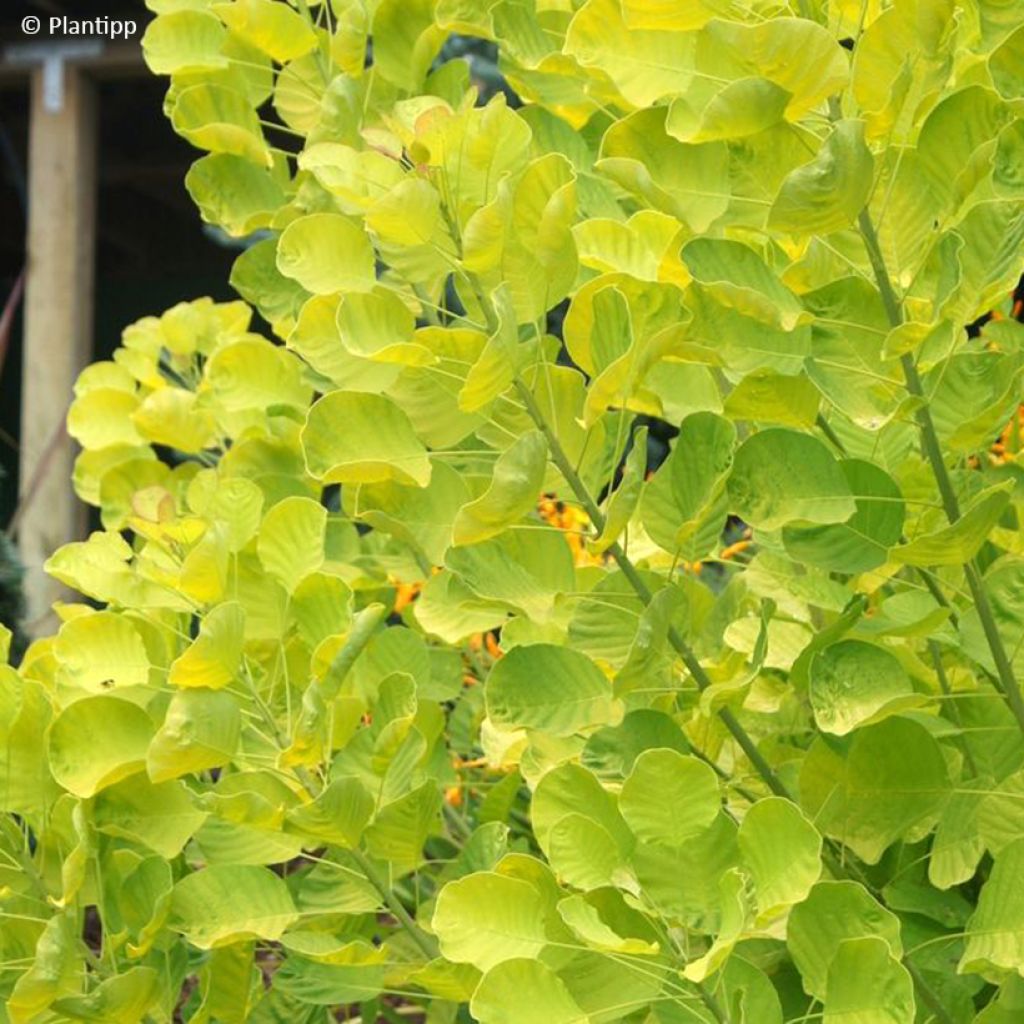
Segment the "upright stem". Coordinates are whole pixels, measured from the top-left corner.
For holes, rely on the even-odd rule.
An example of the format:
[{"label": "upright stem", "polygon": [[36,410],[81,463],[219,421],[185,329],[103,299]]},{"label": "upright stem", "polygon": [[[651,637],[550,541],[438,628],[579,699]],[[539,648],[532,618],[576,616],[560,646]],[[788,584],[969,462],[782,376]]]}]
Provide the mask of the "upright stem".
[{"label": "upright stem", "polygon": [[390,912],[428,959],[436,958],[438,952],[431,938],[419,927],[405,908],[395,895],[388,882],[381,874],[371,859],[358,848],[353,848],[350,852],[364,874],[381,896]]},{"label": "upright stem", "polygon": [[[596,502],[569,459],[530,391],[518,377],[514,384],[530,416],[546,437],[553,460],[599,532],[604,531],[605,519]],[[790,794],[730,708],[722,708],[717,714],[773,793],[791,799]],[[713,684],[692,650],[674,627],[669,627],[667,635],[668,642],[677,653],[701,690],[705,690]],[[617,541],[607,549],[629,584],[644,604],[649,604],[653,595],[636,568]]]},{"label": "upright stem", "polygon": [[[972,558],[964,564],[963,569],[995,667],[999,687],[1020,729],[1024,733],[1024,698],[998,629],[977,565]],[[945,464],[939,440],[916,365],[910,353],[904,353],[900,360],[908,392],[920,400],[916,415],[920,433],[922,450],[932,470],[947,519],[952,525],[961,518],[961,511],[948,469]],[[874,226],[866,207],[857,219],[890,324],[895,328],[903,322],[902,308],[891,282]]]}]

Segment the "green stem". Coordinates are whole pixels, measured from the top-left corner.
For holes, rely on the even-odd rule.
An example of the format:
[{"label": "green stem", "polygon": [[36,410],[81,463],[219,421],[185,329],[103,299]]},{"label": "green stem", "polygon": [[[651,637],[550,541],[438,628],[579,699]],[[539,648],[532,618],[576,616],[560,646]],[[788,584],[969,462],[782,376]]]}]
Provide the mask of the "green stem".
[{"label": "green stem", "polygon": [[944,1024],[955,1024],[954,1020],[936,994],[924,979],[917,967],[910,961],[909,957],[904,957],[901,961],[911,977],[916,989],[936,1020]]},{"label": "green stem", "polygon": [[[520,379],[516,377],[515,384],[518,393],[531,417],[547,439],[552,459],[588,515],[595,529],[600,533],[605,529],[605,518],[591,494],[569,459],[528,388]],[[774,794],[792,799],[788,791],[729,707],[718,710],[718,716]],[[674,627],[669,627],[667,635],[669,643],[680,657],[701,691],[708,689],[713,684],[696,656]],[[627,581],[645,605],[651,602],[653,595],[619,543],[615,542],[607,549]]]},{"label": "green stem", "polygon": [[714,1017],[718,1024],[732,1024],[731,1018],[723,1008],[710,990],[705,985],[698,983],[697,988],[702,1000],[707,1008]]},{"label": "green stem", "polygon": [[378,892],[390,912],[428,959],[434,959],[438,954],[433,941],[416,923],[403,905],[394,894],[388,882],[381,874],[371,859],[359,849],[351,849],[351,854],[363,873]]},{"label": "green stem", "polygon": [[964,725],[960,710],[954,699],[952,699],[953,693],[941,657],[941,653],[938,643],[932,639],[928,639],[928,646],[940,687],[945,697],[949,698],[946,702],[950,714],[961,733],[959,737],[960,745],[964,760],[969,770],[974,777],[978,777],[978,770],[965,735],[963,733]]},{"label": "green stem", "polygon": [[[996,670],[998,685],[1020,729],[1024,734],[1024,698],[998,629],[978,568],[972,558],[964,564],[963,569]],[[904,353],[900,360],[908,392],[920,401],[916,414],[923,452],[935,478],[947,520],[954,525],[962,516],[953,483],[943,457],[941,446],[916,365],[910,353]],[[889,276],[876,232],[869,213],[866,207],[857,219],[890,324],[895,328],[903,322],[902,308]]]}]

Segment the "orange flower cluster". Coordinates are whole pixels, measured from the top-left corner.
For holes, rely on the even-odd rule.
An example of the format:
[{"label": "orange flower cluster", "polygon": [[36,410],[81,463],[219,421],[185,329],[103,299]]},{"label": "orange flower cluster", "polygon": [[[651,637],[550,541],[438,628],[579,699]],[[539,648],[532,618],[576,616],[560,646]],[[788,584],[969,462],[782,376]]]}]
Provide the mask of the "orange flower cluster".
[{"label": "orange flower cluster", "polygon": [[988,457],[991,464],[998,465],[1011,461],[1021,452],[1024,440],[1024,406],[1023,404],[1011,418],[1002,431],[998,440],[993,443],[989,450]]},{"label": "orange flower cluster", "polygon": [[586,548],[586,540],[591,528],[590,518],[583,509],[560,500],[553,494],[542,494],[537,506],[538,513],[543,520],[563,532],[574,557],[575,565],[604,565],[605,557],[591,554]]}]

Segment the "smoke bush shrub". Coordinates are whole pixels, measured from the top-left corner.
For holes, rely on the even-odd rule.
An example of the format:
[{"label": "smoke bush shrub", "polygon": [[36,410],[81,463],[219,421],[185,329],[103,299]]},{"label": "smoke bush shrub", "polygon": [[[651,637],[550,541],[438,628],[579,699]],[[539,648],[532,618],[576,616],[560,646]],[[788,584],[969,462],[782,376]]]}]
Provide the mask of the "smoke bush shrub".
[{"label": "smoke bush shrub", "polygon": [[[90,600],[60,606],[61,628],[0,674],[0,1019],[12,1022],[292,1022],[421,1019],[434,1024],[796,1024],[1008,1024],[1024,1015],[1024,587],[1018,419],[1024,326],[996,317],[971,341],[964,327],[1005,299],[1020,271],[1024,220],[1024,4],[1002,0],[801,0],[799,17],[771,0],[332,0],[152,0],[146,60],[170,82],[165,109],[176,131],[203,152],[185,181],[205,221],[250,241],[231,278],[244,302],[189,302],[129,327],[115,356],[80,375],[68,427],[82,447],[73,485],[100,513],[104,530],[54,553],[48,570]],[[455,35],[496,45],[504,82],[481,100]],[[667,458],[654,460],[647,433],[673,437]]]}]

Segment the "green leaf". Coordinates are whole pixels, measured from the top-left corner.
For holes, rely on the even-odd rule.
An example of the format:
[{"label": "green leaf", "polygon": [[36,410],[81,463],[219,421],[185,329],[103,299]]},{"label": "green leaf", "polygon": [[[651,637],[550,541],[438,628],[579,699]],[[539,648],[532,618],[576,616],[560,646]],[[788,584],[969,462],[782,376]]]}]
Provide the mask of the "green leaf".
[{"label": "green leaf", "polygon": [[294,594],[299,584],[305,577],[321,568],[325,557],[324,546],[328,511],[319,503],[304,497],[289,497],[273,506],[267,513],[260,527],[257,542],[257,552],[266,571],[279,580],[289,594]]},{"label": "green leaf", "polygon": [[[695,143],[742,138],[757,134],[782,121],[792,96],[787,90],[766,78],[750,77],[730,82],[712,95],[703,106],[685,95],[675,98],[671,104],[666,125],[667,133],[682,142]],[[695,100],[702,98],[698,92]]]},{"label": "green leaf", "polygon": [[713,770],[695,757],[683,755],[671,749],[646,750],[638,756],[629,775],[624,782],[620,798],[620,809],[630,828],[641,842],[654,842],[678,847],[706,830],[716,818],[721,808],[721,798],[718,779]]},{"label": "green leaf", "polygon": [[268,168],[273,165],[273,159],[263,136],[258,116],[245,95],[232,89],[212,84],[199,84],[184,89],[176,96],[171,117],[174,129],[196,147],[215,153],[235,155]]},{"label": "green leaf", "polygon": [[1017,839],[1002,850],[996,858],[992,872],[982,888],[975,911],[967,925],[967,943],[959,964],[959,971],[971,973],[985,973],[1002,970],[1021,973],[1024,962],[1024,894],[1019,883],[1024,864],[1024,839]]},{"label": "green leaf", "polygon": [[363,830],[373,813],[373,800],[370,794],[359,780],[354,778],[344,778],[331,781],[312,803],[303,805],[288,812],[287,818],[288,830],[316,840],[334,845],[351,848],[358,846]]},{"label": "green leaf", "polygon": [[728,491],[731,509],[745,521],[756,528],[773,529],[798,521],[827,524],[845,522],[856,512],[856,505],[845,475],[825,445],[812,436],[781,428],[771,428],[759,432],[742,444],[736,453],[734,464],[728,480]]},{"label": "green leaf", "polygon": [[453,525],[461,508],[470,496],[469,489],[460,472],[439,459],[432,459],[430,480],[426,487],[409,486],[395,481],[361,485],[357,493],[354,514],[368,524],[422,550],[433,566],[444,563],[445,554],[452,543]]},{"label": "green leaf", "polygon": [[821,875],[822,839],[815,827],[791,801],[777,797],[770,797],[759,801],[750,808],[739,825],[738,840],[742,860],[753,880],[759,920],[767,920],[786,908],[805,899]]},{"label": "green leaf", "polygon": [[326,295],[338,292],[369,292],[375,285],[375,259],[372,245],[362,228],[347,217],[330,213],[315,213],[293,220],[279,237],[277,252],[277,267],[281,274],[297,282],[307,291],[317,295]]},{"label": "green leaf", "polygon": [[473,995],[471,1009],[474,1016],[481,1024],[589,1024],[594,1019],[583,1012],[557,974],[542,963],[531,958],[505,960],[487,971]]},{"label": "green leaf", "polygon": [[37,941],[28,946],[34,961],[22,972],[13,986],[5,1007],[13,1024],[26,1024],[45,1012],[59,996],[76,994],[80,989],[81,959],[76,953],[76,941],[73,917],[68,913],[62,913],[50,917],[39,932]]},{"label": "green leaf", "polygon": [[724,522],[724,511],[719,500],[725,476],[733,465],[735,429],[729,421],[711,412],[699,412],[687,417],[681,425],[679,435],[670,455],[645,488],[640,507],[641,520],[652,539],[666,550],[691,561],[698,560],[709,552],[717,542]]},{"label": "green leaf", "polygon": [[860,640],[847,639],[826,647],[813,655],[810,664],[810,700],[816,723],[823,731],[843,736],[859,727],[905,709],[922,699],[916,695],[905,670],[897,657],[883,647]]},{"label": "green leaf", "polygon": [[186,187],[206,222],[221,227],[230,235],[242,237],[269,226],[275,213],[287,200],[281,183],[273,172],[256,165],[246,158],[228,153],[215,153],[195,162],[186,177]]},{"label": "green leaf", "polygon": [[325,483],[376,483],[390,480],[425,487],[430,480],[431,465],[423,445],[416,436],[407,416],[395,403],[383,396],[334,390],[316,402],[310,410],[301,434],[302,446],[310,473]]},{"label": "green leaf", "polygon": [[845,523],[816,526],[787,525],[783,531],[783,541],[787,552],[794,560],[811,564],[827,570],[849,573],[865,572],[883,565],[891,556],[890,550],[901,538],[904,524],[905,508],[901,491],[889,474],[874,464],[860,459],[842,459],[839,464],[854,499],[856,511]]},{"label": "green leaf", "polygon": [[801,235],[830,233],[850,226],[867,204],[874,182],[874,159],[864,140],[864,125],[863,121],[841,120],[836,123],[814,160],[787,175],[772,205],[769,217],[769,228],[776,230]]},{"label": "green leaf", "polygon": [[552,617],[556,596],[574,589],[575,577],[571,550],[560,530],[533,528],[521,531],[511,530],[487,541],[448,550],[445,563],[473,593],[479,597],[521,610],[533,620],[544,621]]},{"label": "green leaf", "polygon": [[216,17],[198,10],[182,10],[163,15],[151,22],[143,35],[142,46],[147,65],[154,74],[172,74],[223,67],[227,67],[227,59],[221,52],[227,34],[222,24]]},{"label": "green leaf", "polygon": [[527,881],[491,872],[478,872],[447,884],[438,895],[432,921],[432,928],[439,940],[443,956],[457,963],[469,963],[485,971],[505,962],[523,958],[534,959],[549,942],[548,920],[553,910],[541,892]]},{"label": "green leaf", "polygon": [[112,612],[98,612],[72,619],[62,625],[54,646],[54,655],[59,666],[58,680],[66,685],[95,693],[119,687],[146,685],[149,679],[150,662],[142,637],[130,619]]},{"label": "green leaf", "polygon": [[888,952],[897,957],[902,954],[900,920],[875,900],[862,885],[849,881],[822,881],[814,886],[806,900],[793,908],[788,919],[787,946],[800,973],[805,992],[824,1002],[829,994],[830,969],[843,943],[853,940],[871,937],[883,942]]},{"label": "green leaf", "polygon": [[455,518],[453,529],[453,543],[457,545],[477,543],[496,535],[521,518],[534,508],[542,489],[547,465],[547,443],[541,431],[529,431],[518,438],[511,447],[498,457],[490,484],[480,497],[462,507]]},{"label": "green leaf", "polygon": [[820,393],[813,383],[805,377],[789,377],[766,370],[746,375],[726,398],[724,411],[731,419],[746,419],[761,423],[770,423],[807,428],[814,424],[821,399]]},{"label": "green leaf", "polygon": [[153,784],[143,775],[134,775],[104,789],[96,798],[93,809],[93,823],[99,832],[141,843],[169,860],[178,855],[206,818],[206,814],[195,807],[182,783],[169,781]]},{"label": "green leaf", "polygon": [[153,967],[137,966],[100,982],[91,992],[83,996],[66,996],[54,1002],[53,1009],[72,1020],[101,1021],[111,1024],[133,1024],[146,1016],[151,1009],[159,994],[159,974]]},{"label": "green leaf", "polygon": [[621,705],[613,698],[611,682],[592,661],[580,652],[550,644],[533,644],[515,647],[496,663],[488,676],[485,690],[488,717],[501,728],[528,728],[541,730],[556,736],[570,736],[589,727],[610,724],[621,718]]},{"label": "green leaf", "polygon": [[[690,146],[677,141],[666,132],[666,108],[654,108],[638,111],[615,123],[602,139],[601,157],[594,168],[651,207],[675,217],[696,232],[705,230],[727,209],[729,197],[721,185],[726,178],[729,155],[727,145],[719,140]],[[602,35],[609,30],[605,23],[601,28]]]},{"label": "green leaf", "polygon": [[648,434],[646,427],[642,427],[634,433],[624,466],[620,483],[610,497],[605,511],[605,524],[598,539],[588,542],[589,550],[600,555],[616,542],[629,523],[640,502],[644,486],[648,454],[647,448]]},{"label": "green leaf", "polygon": [[230,29],[247,42],[280,63],[284,63],[307,53],[317,45],[316,35],[299,13],[272,0],[234,0],[230,3],[213,3],[212,9]]},{"label": "green leaf", "polygon": [[909,972],[892,953],[888,944],[880,937],[865,937],[841,941],[829,968],[823,1020],[826,1024],[911,1024],[917,1017],[913,982]]},{"label": "green leaf", "polygon": [[844,748],[833,749],[820,737],[816,740],[801,767],[801,804],[824,834],[840,840],[869,864],[876,863],[891,843],[935,822],[950,791],[948,768],[937,742],[924,726],[908,719],[894,717],[857,730]]},{"label": "green leaf", "polygon": [[755,251],[743,243],[722,239],[700,238],[687,243],[682,249],[682,257],[694,278],[716,301],[748,317],[788,332],[811,319],[799,300],[779,279]]},{"label": "green leaf", "polygon": [[161,726],[151,741],[146,754],[146,769],[152,782],[157,783],[221,766],[229,762],[236,753],[241,733],[241,709],[237,699],[229,693],[201,688],[178,691],[172,697]]},{"label": "green leaf", "polygon": [[241,660],[244,639],[245,613],[241,605],[235,602],[226,602],[211,610],[202,622],[198,636],[186,650],[171,663],[167,681],[174,686],[220,689],[235,681]]},{"label": "green leaf", "polygon": [[1009,502],[1013,485],[1007,482],[992,486],[979,493],[954,524],[917,538],[906,544],[897,547],[890,553],[893,560],[915,566],[933,566],[963,564],[973,558],[1001,517]]},{"label": "green leaf", "polygon": [[429,780],[417,788],[380,808],[365,833],[366,846],[371,855],[390,862],[395,873],[401,875],[415,870],[424,859],[424,846],[429,836],[440,831],[441,794],[434,782]]},{"label": "green leaf", "polygon": [[377,286],[372,292],[346,294],[337,308],[337,323],[342,345],[352,356],[403,365],[427,365],[437,360],[430,349],[414,341],[415,319],[411,310],[395,293]]},{"label": "green leaf", "polygon": [[113,696],[91,696],[79,700],[65,708],[56,716],[49,730],[47,750],[51,772],[58,783],[74,795],[85,798],[132,775],[144,770],[148,745],[155,731],[154,724],[148,715],[136,705]]},{"label": "green leaf", "polygon": [[208,867],[185,876],[174,886],[169,927],[184,934],[191,943],[201,949],[211,949],[254,938],[275,942],[298,917],[292,898],[283,880],[265,867],[232,864]]}]

